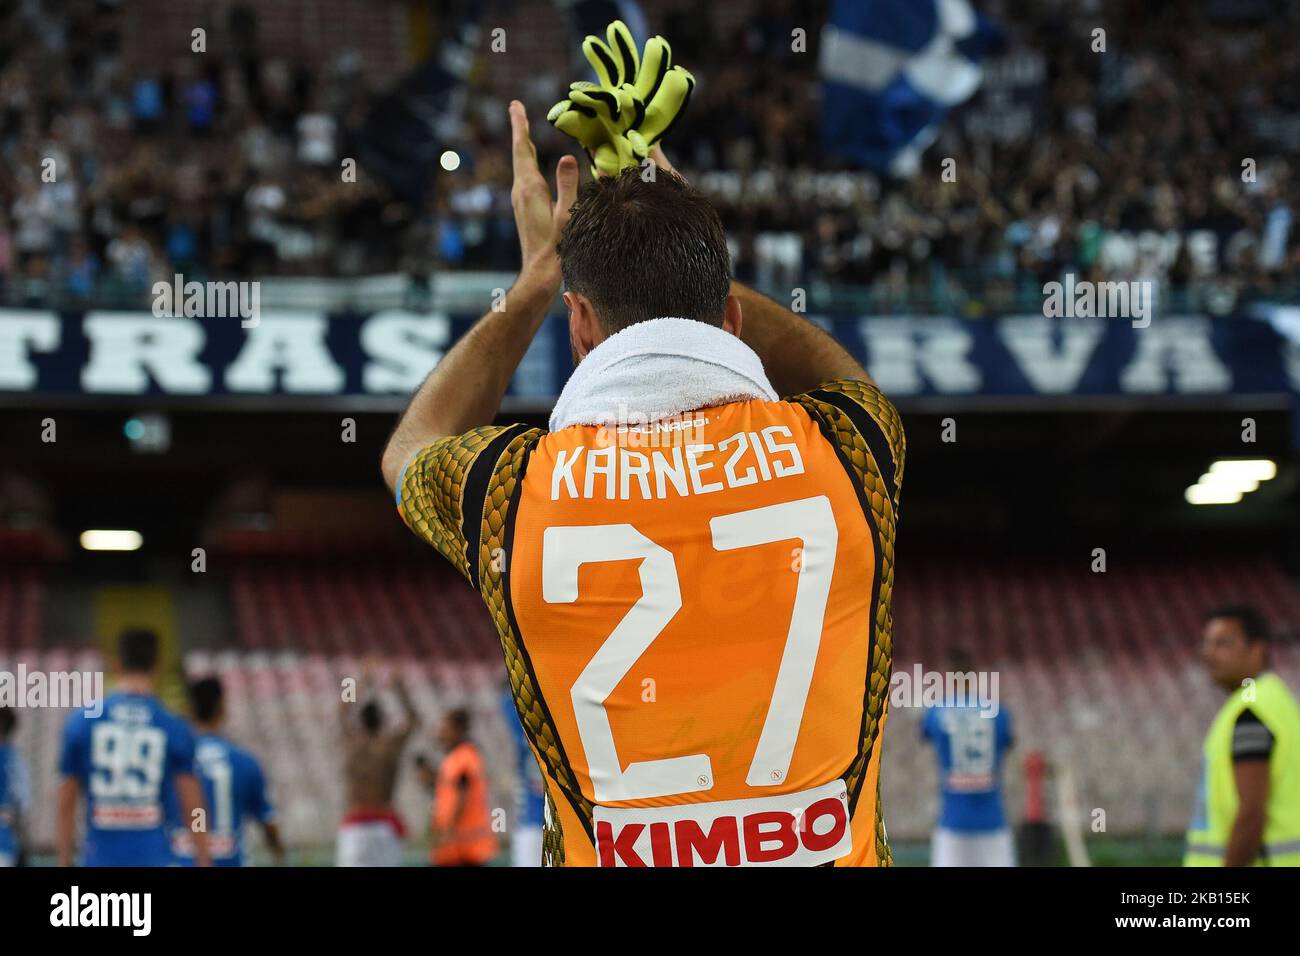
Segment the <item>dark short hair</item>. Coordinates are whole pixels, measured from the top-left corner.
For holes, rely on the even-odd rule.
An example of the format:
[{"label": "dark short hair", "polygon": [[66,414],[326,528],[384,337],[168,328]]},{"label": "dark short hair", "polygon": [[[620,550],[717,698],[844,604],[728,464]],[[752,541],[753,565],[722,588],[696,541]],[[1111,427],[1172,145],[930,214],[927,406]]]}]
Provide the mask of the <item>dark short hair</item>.
[{"label": "dark short hair", "polygon": [[373,734],[380,730],[384,722],[383,712],[376,700],[369,700],[362,707],[360,713],[360,721],[363,728],[368,732]]},{"label": "dark short hair", "polygon": [[461,735],[468,734],[471,724],[471,716],[469,710],[465,708],[455,708],[447,712],[446,717]]},{"label": "dark short hair", "polygon": [[1245,604],[1232,604],[1210,611],[1205,617],[1205,621],[1216,619],[1233,619],[1239,623],[1248,641],[1255,642],[1267,642],[1270,638],[1267,621],[1261,612],[1251,605]]},{"label": "dark short hair", "polygon": [[960,673],[965,673],[972,670],[972,661],[968,652],[964,647],[958,646],[954,646],[948,650],[948,666],[950,671]]},{"label": "dark short hair", "polygon": [[721,219],[709,201],[680,177],[658,168],[653,179],[643,179],[641,167],[632,167],[613,177],[599,177],[582,188],[557,246],[566,288],[588,298],[609,335],[639,322],[662,317],[686,318],[721,327],[730,286],[730,258]]},{"label": "dark short hair", "polygon": [[118,655],[121,668],[126,673],[147,673],[153,671],[157,665],[159,653],[159,642],[157,634],[152,630],[144,628],[131,628],[121,634],[118,644]]},{"label": "dark short hair", "polygon": [[202,723],[209,723],[217,717],[220,711],[224,695],[224,690],[221,680],[213,675],[195,681],[190,685],[189,694],[192,708],[195,719]]},{"label": "dark short hair", "polygon": [[0,707],[0,738],[7,738],[13,731],[16,726],[16,715],[13,708],[7,707]]}]

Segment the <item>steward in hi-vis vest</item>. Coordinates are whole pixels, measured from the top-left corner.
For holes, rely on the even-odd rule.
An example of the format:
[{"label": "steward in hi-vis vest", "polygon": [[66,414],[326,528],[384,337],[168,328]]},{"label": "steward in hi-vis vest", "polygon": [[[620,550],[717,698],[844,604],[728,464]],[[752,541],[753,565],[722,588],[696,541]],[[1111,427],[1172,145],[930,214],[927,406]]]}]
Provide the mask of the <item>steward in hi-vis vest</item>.
[{"label": "steward in hi-vis vest", "polygon": [[1300,707],[1286,684],[1268,668],[1268,637],[1264,619],[1252,608],[1241,606],[1219,610],[1207,617],[1202,654],[1216,683],[1232,692],[1212,724],[1203,746],[1203,770],[1193,822],[1187,834],[1185,866],[1300,866]]}]

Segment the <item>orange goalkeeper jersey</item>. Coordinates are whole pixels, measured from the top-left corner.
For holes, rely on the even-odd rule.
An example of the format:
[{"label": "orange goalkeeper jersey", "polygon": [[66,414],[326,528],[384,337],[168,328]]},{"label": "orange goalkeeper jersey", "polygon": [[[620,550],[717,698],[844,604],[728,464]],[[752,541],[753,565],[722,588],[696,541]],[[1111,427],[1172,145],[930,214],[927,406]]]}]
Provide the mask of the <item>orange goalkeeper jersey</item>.
[{"label": "orange goalkeeper jersey", "polygon": [[893,548],[905,443],[896,410],[873,385],[839,380],[781,402],[749,400],[708,408],[647,426],[618,429],[576,425],[551,433],[521,425],[485,427],[438,441],[419,452],[402,474],[398,502],[405,522],[453,563],[481,593],[499,631],[517,708],[547,786],[544,864],[616,866],[889,865],[890,856],[879,803],[879,765],[891,666]]}]

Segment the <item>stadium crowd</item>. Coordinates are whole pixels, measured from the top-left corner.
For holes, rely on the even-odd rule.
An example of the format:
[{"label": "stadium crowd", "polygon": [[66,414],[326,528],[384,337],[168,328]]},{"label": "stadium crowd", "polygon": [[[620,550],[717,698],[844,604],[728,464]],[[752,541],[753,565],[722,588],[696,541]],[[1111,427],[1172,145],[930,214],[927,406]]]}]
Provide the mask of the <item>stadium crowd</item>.
[{"label": "stadium crowd", "polygon": [[[650,27],[672,39],[676,60],[697,73],[697,93],[668,145],[676,163],[714,198],[730,233],[737,276],[764,287],[869,285],[873,307],[901,309],[919,301],[971,315],[1003,307],[1069,270],[1093,278],[1145,278],[1178,285],[1203,309],[1230,308],[1242,294],[1284,295],[1300,281],[1300,247],[1292,224],[1300,195],[1294,160],[1300,149],[1300,67],[1288,52],[1297,4],[1284,4],[1288,23],[1207,21],[1199,4],[1171,15],[1128,3],[1098,52],[1094,28],[1107,26],[1110,4],[991,2],[985,7],[1007,32],[1006,48],[988,61],[984,88],[949,121],[913,178],[897,179],[858,169],[824,149],[819,137],[817,30],[825,5],[762,0],[738,27],[722,30],[710,5],[673,3],[651,9]],[[490,68],[470,73],[471,96],[446,143],[463,161],[421,204],[403,202],[363,169],[354,183],[339,174],[382,91],[363,55],[345,53],[318,70],[258,51],[255,7],[231,7],[206,55],[128,69],[120,55],[121,7],[113,3],[6,4],[0,25],[0,297],[11,303],[132,298],[163,276],[355,275],[400,270],[423,276],[441,269],[514,269],[505,102],[521,91],[500,89]],[[537,62],[526,98],[536,119],[561,92],[572,64]],[[573,145],[548,127],[537,132],[544,163]],[[791,30],[808,29],[808,52],[791,50]],[[941,181],[941,162],[953,158],[955,182]],[[55,182],[41,176],[46,159],[54,160]]]}]

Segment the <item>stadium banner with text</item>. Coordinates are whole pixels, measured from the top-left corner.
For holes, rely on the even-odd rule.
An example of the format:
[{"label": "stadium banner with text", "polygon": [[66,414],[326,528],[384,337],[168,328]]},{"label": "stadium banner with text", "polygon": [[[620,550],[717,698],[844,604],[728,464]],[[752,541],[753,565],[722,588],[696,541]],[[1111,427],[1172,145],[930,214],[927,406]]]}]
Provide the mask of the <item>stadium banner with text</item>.
[{"label": "stadium banner with text", "polygon": [[[468,313],[422,313],[391,309],[366,314],[262,311],[255,323],[234,318],[158,317],[147,311],[58,312],[27,309],[0,309],[0,405],[29,405],[47,398],[147,398],[153,401],[243,399],[257,405],[303,407],[330,399],[358,402],[358,408],[398,407],[478,316]],[[1169,315],[1138,328],[1128,321],[1016,315],[974,320],[945,317],[833,315],[809,317],[843,342],[890,396],[905,403],[907,399],[1057,398],[1120,397],[1132,399],[1274,396],[1293,404],[1300,391],[1300,345],[1266,322],[1247,316]],[[511,408],[549,407],[573,369],[566,322],[559,314],[549,317],[516,374],[509,395]]]}]

